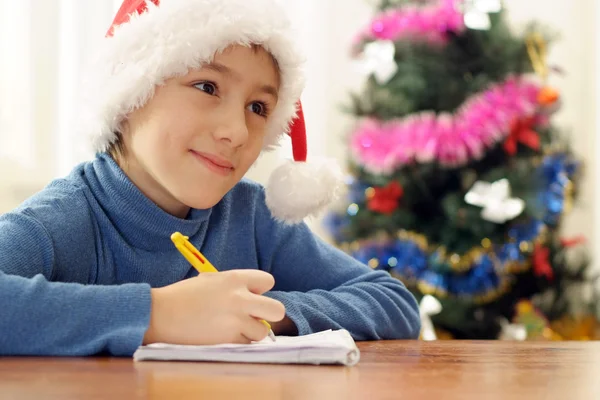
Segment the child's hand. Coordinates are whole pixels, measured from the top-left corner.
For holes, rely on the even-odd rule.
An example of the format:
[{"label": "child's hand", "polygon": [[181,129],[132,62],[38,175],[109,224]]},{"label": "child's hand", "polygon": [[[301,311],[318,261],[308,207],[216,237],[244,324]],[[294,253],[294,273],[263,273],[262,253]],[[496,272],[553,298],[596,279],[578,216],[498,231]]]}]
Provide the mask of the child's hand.
[{"label": "child's hand", "polygon": [[247,343],[264,339],[268,333],[267,327],[258,320],[262,319],[269,321],[279,321],[284,318],[285,309],[282,303],[261,295],[274,287],[274,279],[270,274],[257,270],[239,270],[214,273],[207,273],[161,288],[151,290],[152,302],[151,317],[149,327],[144,336],[144,344],[162,342],[177,344],[193,344],[197,345],[225,343]]}]

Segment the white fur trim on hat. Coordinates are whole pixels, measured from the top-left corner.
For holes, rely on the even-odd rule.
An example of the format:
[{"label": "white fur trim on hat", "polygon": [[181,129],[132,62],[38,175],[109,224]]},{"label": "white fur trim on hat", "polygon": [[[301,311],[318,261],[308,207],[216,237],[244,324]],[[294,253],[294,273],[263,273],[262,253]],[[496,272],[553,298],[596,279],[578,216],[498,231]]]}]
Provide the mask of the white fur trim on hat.
[{"label": "white fur trim on hat", "polygon": [[304,57],[297,48],[286,13],[275,0],[162,0],[158,7],[151,1],[146,1],[147,10],[140,15],[132,14],[130,20],[114,27],[113,35],[105,39],[103,45],[96,49],[93,64],[86,75],[82,88],[83,98],[80,114],[81,131],[91,134],[92,145],[95,151],[106,151],[115,140],[119,125],[130,112],[146,104],[153,95],[156,85],[160,85],[168,78],[185,75],[189,71],[211,61],[216,53],[235,43],[244,45],[259,44],[275,57],[280,68],[281,78],[278,102],[270,117],[270,123],[264,149],[271,149],[288,130],[290,121],[295,116],[295,105],[304,87]]},{"label": "white fur trim on hat", "polygon": [[277,168],[271,175],[268,183],[266,195],[266,203],[275,218],[286,223],[298,223],[308,216],[316,217],[322,209],[338,197],[342,188],[343,176],[340,168],[334,161],[325,159],[313,159],[311,163],[288,161]]}]

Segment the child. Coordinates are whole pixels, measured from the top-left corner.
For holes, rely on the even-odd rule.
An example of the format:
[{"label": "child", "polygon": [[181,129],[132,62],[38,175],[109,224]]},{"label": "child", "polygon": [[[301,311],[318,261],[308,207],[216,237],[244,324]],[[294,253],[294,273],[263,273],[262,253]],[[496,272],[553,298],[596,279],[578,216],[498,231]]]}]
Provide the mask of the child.
[{"label": "child", "polygon": [[[265,338],[269,331],[259,320],[269,321],[276,335],[303,335],[327,329],[346,329],[358,340],[417,338],[421,326],[416,301],[401,283],[381,271],[374,271],[315,237],[301,220],[327,203],[336,190],[335,169],[307,164],[304,125],[299,99],[303,87],[302,60],[294,46],[284,13],[273,0],[161,0],[126,0],[118,13],[83,92],[87,95],[80,113],[97,152],[95,160],[78,165],[68,177],[56,180],[13,212],[0,216],[0,355],[131,355],[142,343],[165,342],[187,344],[244,343]],[[275,171],[267,189],[242,178],[263,150],[272,148],[284,131],[291,135],[295,161]],[[198,275],[169,239],[173,232],[182,232],[222,273]]]}]

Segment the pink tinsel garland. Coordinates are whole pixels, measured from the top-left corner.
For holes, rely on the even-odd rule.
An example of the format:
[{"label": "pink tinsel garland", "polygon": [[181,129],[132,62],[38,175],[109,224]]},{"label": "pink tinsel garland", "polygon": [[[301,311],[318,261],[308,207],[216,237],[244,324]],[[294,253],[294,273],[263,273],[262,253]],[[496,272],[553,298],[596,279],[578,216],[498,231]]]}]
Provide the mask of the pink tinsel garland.
[{"label": "pink tinsel garland", "polygon": [[454,32],[458,33],[465,30],[464,17],[457,6],[459,0],[441,0],[428,5],[419,7],[407,6],[385,12],[376,16],[365,30],[355,40],[356,44],[364,39],[395,40],[407,38],[419,39],[434,43],[445,43],[447,39],[447,32]]},{"label": "pink tinsel garland", "polygon": [[413,162],[429,162],[436,161],[445,166],[460,166],[471,160],[482,157],[486,149],[506,138],[509,133],[512,120],[534,115],[538,107],[537,97],[540,89],[536,84],[516,77],[511,77],[504,82],[493,86],[489,89],[468,99],[455,114],[445,113],[422,112],[400,119],[384,122],[369,119],[362,122],[352,135],[350,143],[352,152],[356,161],[372,172],[377,173],[389,173],[406,164]]}]

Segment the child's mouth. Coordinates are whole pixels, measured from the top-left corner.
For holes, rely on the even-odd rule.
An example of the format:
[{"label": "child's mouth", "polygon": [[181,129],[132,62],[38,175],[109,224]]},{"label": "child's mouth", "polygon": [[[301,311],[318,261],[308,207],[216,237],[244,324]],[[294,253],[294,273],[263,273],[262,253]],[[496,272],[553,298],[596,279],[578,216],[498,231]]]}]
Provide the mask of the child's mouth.
[{"label": "child's mouth", "polygon": [[194,156],[194,157],[201,162],[210,170],[222,176],[226,176],[232,173],[234,169],[233,165],[229,161],[221,159],[211,154],[198,152],[191,150],[190,151]]}]

